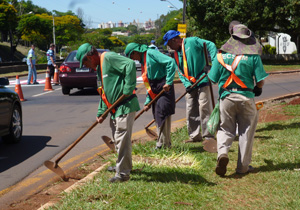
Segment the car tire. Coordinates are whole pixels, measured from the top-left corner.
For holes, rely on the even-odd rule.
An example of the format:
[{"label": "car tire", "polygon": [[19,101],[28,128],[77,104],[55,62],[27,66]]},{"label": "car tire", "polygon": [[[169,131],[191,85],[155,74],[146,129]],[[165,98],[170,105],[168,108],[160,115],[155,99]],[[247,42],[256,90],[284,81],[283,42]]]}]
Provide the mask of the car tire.
[{"label": "car tire", "polygon": [[62,92],[64,95],[68,95],[70,92],[70,88],[69,88],[62,86]]},{"label": "car tire", "polygon": [[21,140],[22,136],[23,127],[22,120],[22,116],[21,109],[19,105],[14,105],[10,123],[9,134],[5,136],[2,137],[5,143],[17,143]]}]

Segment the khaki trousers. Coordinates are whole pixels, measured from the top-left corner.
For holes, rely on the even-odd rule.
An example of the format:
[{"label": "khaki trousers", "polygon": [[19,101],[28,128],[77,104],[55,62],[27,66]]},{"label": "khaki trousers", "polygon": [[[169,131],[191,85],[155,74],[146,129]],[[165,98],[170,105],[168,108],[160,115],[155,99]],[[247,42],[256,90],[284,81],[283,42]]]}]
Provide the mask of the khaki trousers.
[{"label": "khaki trousers", "polygon": [[212,111],[212,105],[210,91],[209,86],[199,88],[195,89],[190,93],[187,93],[185,97],[186,101],[186,115],[188,132],[190,139],[195,141],[198,140],[202,140],[202,138],[213,138],[215,137],[211,134],[210,134],[207,127],[207,123],[209,119],[210,115]]},{"label": "khaki trousers", "polygon": [[160,127],[156,124],[157,129],[158,137],[156,145],[158,147],[162,147],[162,146],[166,147],[170,147],[171,145],[171,116],[168,116],[165,120],[162,126]]},{"label": "khaki trousers", "polygon": [[218,151],[218,157],[222,154],[228,154],[230,148],[236,136],[236,126],[238,126],[239,143],[238,158],[236,171],[240,173],[244,173],[248,171],[248,168],[251,161],[253,144],[256,127],[258,119],[258,113],[256,109],[255,102],[253,98],[248,98],[240,94],[233,93],[220,100],[220,127],[217,133]]},{"label": "khaki trousers", "polygon": [[115,120],[110,119],[110,126],[112,130],[112,134],[116,150],[118,154],[118,157],[116,163],[116,177],[120,177],[129,176],[132,169],[132,145],[131,141],[132,129],[135,117],[135,112],[131,112],[131,113],[123,115],[120,116],[114,119]]}]

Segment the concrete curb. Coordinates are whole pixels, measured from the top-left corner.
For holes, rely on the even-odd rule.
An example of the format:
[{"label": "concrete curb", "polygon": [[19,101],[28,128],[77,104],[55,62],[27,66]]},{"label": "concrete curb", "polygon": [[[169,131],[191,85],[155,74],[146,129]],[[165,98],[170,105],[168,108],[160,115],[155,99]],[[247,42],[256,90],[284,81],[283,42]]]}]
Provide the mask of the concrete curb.
[{"label": "concrete curb", "polygon": [[[77,189],[78,188],[87,182],[93,179],[96,175],[110,164],[110,162],[108,162],[101,166],[97,169],[89,174],[84,178],[75,183],[62,192],[69,193],[73,190]],[[50,207],[55,205],[56,203],[57,202],[52,202],[50,201],[42,206],[38,209],[36,210],[44,210]]]}]

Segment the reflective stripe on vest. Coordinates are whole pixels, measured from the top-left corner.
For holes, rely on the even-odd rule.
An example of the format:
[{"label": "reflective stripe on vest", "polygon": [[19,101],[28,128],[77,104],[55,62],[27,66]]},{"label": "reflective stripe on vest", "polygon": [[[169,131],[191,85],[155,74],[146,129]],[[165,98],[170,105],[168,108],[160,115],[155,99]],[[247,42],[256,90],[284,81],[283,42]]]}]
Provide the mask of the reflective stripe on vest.
[{"label": "reflective stripe on vest", "polygon": [[[109,103],[105,94],[104,90],[103,75],[102,71],[103,67],[103,63],[105,54],[107,52],[103,52],[101,55],[101,61],[100,66],[101,76],[102,86],[98,88],[98,91],[101,97],[103,102],[105,103],[108,108],[109,108],[113,105]],[[110,111],[114,114],[116,111],[117,110],[113,109]]]},{"label": "reflective stripe on vest", "polygon": [[144,65],[141,66],[142,70],[142,78],[145,86],[149,95],[150,95],[151,99],[154,99],[155,98],[157,94],[153,93],[153,90],[152,92],[151,87],[148,80],[147,75],[147,65],[146,60],[147,50],[144,54]]},{"label": "reflective stripe on vest", "polygon": [[[189,76],[188,72],[188,68],[186,56],[184,45],[184,38],[182,41],[182,48],[183,58],[184,74],[182,74],[180,70],[179,71],[179,73],[185,77],[190,81],[194,83],[196,82],[196,78],[191,76]],[[179,67],[179,60],[177,51],[175,50],[174,54],[177,65],[178,65],[178,69],[181,69]]]},{"label": "reflective stripe on vest", "polygon": [[230,65],[226,64],[223,59],[223,57],[221,53],[218,53],[217,56],[217,58],[221,65],[225,67],[227,70],[231,72],[231,74],[223,86],[223,88],[225,88],[229,86],[232,82],[233,81],[237,83],[237,84],[243,88],[247,88],[247,87],[234,73],[234,72],[237,67],[239,63],[242,58],[243,55],[240,55],[236,56],[232,64]]}]

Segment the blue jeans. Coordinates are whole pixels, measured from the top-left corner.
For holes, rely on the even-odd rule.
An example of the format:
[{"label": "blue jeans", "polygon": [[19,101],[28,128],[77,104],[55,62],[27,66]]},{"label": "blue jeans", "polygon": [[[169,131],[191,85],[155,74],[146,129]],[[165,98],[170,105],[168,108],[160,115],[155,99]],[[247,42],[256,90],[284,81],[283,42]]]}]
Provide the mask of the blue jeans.
[{"label": "blue jeans", "polygon": [[37,74],[35,65],[34,64],[32,69],[30,64],[29,66],[28,64],[28,77],[27,84],[30,84],[31,78],[33,74],[33,83],[35,83],[36,82]]}]

